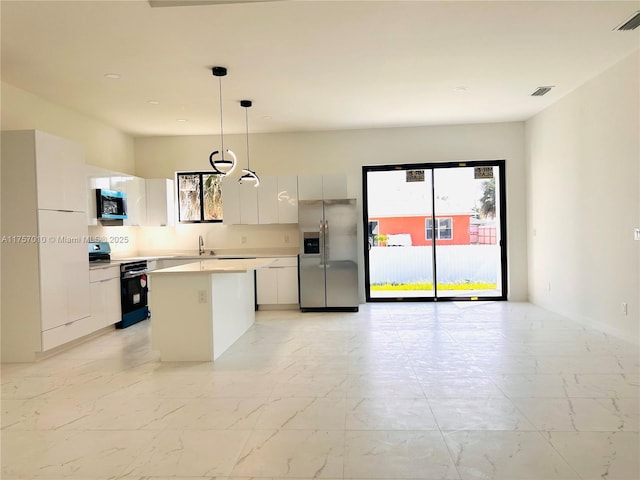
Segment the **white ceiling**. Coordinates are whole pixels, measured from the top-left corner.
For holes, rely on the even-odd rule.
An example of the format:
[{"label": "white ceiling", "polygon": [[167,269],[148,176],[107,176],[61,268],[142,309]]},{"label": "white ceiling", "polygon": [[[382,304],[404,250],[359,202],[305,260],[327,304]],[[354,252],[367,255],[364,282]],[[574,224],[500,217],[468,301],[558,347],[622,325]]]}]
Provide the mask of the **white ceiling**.
[{"label": "white ceiling", "polygon": [[[0,1],[2,81],[101,120],[135,136],[206,134],[219,133],[218,79],[209,70],[215,65],[226,66],[230,72],[222,79],[224,133],[244,133],[245,111],[237,103],[242,99],[254,100],[249,115],[250,132],[297,131],[515,121],[527,119],[640,47],[640,30],[622,33],[612,30],[640,9],[640,1],[437,1],[280,1],[152,8],[146,0],[124,1]],[[545,97],[529,96],[538,86],[555,85]],[[104,78],[107,73],[119,73],[120,80]]]}]

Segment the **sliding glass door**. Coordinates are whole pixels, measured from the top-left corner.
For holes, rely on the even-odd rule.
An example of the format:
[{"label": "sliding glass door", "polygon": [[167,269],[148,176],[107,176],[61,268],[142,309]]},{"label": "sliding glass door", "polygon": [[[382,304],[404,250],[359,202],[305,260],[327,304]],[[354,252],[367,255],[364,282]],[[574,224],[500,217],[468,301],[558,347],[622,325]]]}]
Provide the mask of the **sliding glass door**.
[{"label": "sliding glass door", "polygon": [[483,161],[449,164],[430,164],[363,167],[364,215],[368,234],[365,257],[365,276],[368,301],[409,300],[448,300],[506,299],[506,259],[504,187],[504,161]]}]

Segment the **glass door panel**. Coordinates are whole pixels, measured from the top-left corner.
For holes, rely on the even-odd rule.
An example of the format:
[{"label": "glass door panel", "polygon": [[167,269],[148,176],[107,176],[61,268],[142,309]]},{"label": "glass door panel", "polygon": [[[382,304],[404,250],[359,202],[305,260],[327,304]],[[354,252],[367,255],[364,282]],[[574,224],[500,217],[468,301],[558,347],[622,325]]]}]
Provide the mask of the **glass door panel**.
[{"label": "glass door panel", "polygon": [[437,293],[439,299],[445,297],[476,299],[480,297],[502,297],[501,273],[500,220],[499,202],[495,192],[499,191],[499,167],[493,166],[443,168],[434,170],[434,195],[435,201],[434,216],[427,228],[432,227],[431,235],[435,238],[435,253],[437,269]]},{"label": "glass door panel", "polygon": [[432,207],[431,169],[412,170],[402,169],[391,170],[371,171],[366,172],[367,197],[368,261],[368,294],[371,299],[426,298],[433,298],[435,294],[434,285],[433,252],[430,241],[425,238],[425,218],[431,215]]},{"label": "glass door panel", "polygon": [[505,161],[500,160],[459,163],[363,167],[363,174],[365,227],[368,231],[365,258],[365,277],[368,301],[401,300],[457,300],[506,299],[506,251],[504,197]]}]

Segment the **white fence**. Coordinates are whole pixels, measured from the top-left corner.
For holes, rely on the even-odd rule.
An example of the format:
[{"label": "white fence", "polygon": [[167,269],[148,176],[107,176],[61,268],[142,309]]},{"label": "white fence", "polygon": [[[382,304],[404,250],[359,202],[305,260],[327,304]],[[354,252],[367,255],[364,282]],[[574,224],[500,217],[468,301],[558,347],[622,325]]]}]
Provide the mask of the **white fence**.
[{"label": "white fence", "polygon": [[[436,247],[438,283],[453,283],[476,282],[497,283],[500,276],[500,247],[496,245],[449,245]],[[433,267],[432,246],[381,247],[375,246],[369,250],[369,262],[370,284],[392,283],[396,284],[433,281]]]}]

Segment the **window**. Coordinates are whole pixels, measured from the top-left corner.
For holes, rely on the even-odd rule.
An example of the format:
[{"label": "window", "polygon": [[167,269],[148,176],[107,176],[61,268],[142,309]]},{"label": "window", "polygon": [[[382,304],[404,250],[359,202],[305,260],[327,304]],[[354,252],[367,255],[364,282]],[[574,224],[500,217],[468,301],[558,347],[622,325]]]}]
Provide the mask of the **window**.
[{"label": "window", "polygon": [[379,222],[376,220],[371,220],[368,222],[369,234],[369,247],[376,245],[378,245]]},{"label": "window", "polygon": [[[452,228],[452,218],[436,218],[435,234],[437,240],[449,240],[453,239]],[[431,217],[430,218],[425,219],[425,226],[426,234],[425,238],[428,240],[432,240],[432,236],[433,230],[432,225],[433,225]]]},{"label": "window", "polygon": [[176,174],[177,178],[178,192],[178,215],[180,223],[205,222],[221,222],[223,218],[223,206],[221,188],[221,184],[222,176],[203,172],[181,172]]}]

